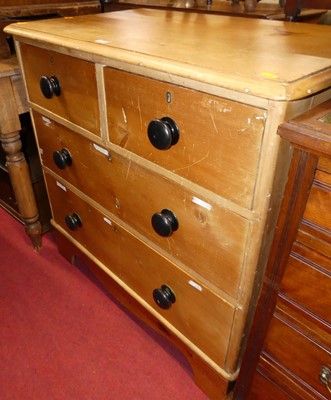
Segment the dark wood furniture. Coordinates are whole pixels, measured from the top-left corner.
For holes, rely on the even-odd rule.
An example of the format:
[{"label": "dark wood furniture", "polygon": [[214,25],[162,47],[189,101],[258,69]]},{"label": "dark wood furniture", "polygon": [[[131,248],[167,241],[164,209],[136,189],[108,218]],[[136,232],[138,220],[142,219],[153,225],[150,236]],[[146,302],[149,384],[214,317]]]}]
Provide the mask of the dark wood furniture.
[{"label": "dark wood furniture", "polygon": [[258,399],[296,400],[329,399],[331,388],[331,240],[331,99],[299,117],[282,124],[279,129],[280,136],[294,145],[294,151],[287,186],[279,218],[278,225],[260,297],[236,390],[236,399]]},{"label": "dark wood furniture", "polygon": [[[239,17],[278,20],[285,20],[284,7],[278,3],[274,4],[261,2],[253,5],[242,1],[234,2],[223,0],[214,0],[210,2],[207,0],[102,0],[102,4],[104,12],[123,10],[137,8],[146,8],[170,10],[173,9],[177,11],[210,14],[234,16]],[[302,12],[297,18],[299,21],[312,22],[316,22],[325,12],[325,10],[314,10],[309,9]]]},{"label": "dark wood furniture", "polygon": [[232,3],[231,1],[219,0],[213,0],[211,3],[206,0],[155,0],[104,0],[103,5],[105,12],[136,8],[173,9],[186,12],[191,11],[201,13],[206,13],[253,18],[267,18],[272,15],[279,15],[283,13],[283,8],[275,4],[261,4],[257,7],[247,10],[244,2]]},{"label": "dark wood furniture", "polygon": [[0,0],[0,18],[19,18],[47,16],[51,15],[56,16],[65,16],[96,13],[101,11],[101,5],[99,0],[78,0],[80,1],[72,0]]},{"label": "dark wood furniture", "polygon": [[288,19],[294,20],[298,19],[299,15],[300,15],[303,9],[324,9],[326,10],[331,9],[331,0],[286,0],[284,8],[285,14]]},{"label": "dark wood furniture", "polygon": [[20,20],[23,20],[39,18],[44,18],[65,17],[84,14],[91,14],[101,12],[101,4],[99,0],[82,0],[78,1],[74,0],[0,0],[0,59],[5,58],[9,58],[11,55],[10,49],[6,40],[3,30],[7,24]]}]

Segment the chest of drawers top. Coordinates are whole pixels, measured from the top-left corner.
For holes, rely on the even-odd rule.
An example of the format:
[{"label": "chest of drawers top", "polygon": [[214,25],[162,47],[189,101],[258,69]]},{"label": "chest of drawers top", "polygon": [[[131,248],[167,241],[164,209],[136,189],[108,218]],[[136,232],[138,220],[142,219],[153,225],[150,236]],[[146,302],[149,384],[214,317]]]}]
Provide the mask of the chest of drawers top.
[{"label": "chest of drawers top", "polygon": [[[109,64],[109,60],[125,63],[153,71],[163,72],[165,80],[178,79],[177,83],[181,83],[180,78],[192,79],[195,85],[200,82],[268,99],[291,100],[308,96],[330,85],[331,50],[329,45],[331,36],[329,27],[309,24],[293,24],[284,22],[247,19],[190,13],[172,12],[164,12],[160,10],[138,9],[121,12],[99,14],[69,18],[39,21],[27,24],[21,23],[9,27],[6,31],[22,39],[48,43],[48,46],[56,46],[60,51],[96,62]],[[167,74],[172,74],[178,78],[171,77]]]}]

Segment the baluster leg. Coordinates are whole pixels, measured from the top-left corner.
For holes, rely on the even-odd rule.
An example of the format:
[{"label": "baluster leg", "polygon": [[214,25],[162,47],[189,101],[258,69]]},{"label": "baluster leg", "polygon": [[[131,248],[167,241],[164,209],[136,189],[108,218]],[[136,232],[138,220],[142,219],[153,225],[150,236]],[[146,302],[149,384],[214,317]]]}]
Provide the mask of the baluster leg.
[{"label": "baluster leg", "polygon": [[19,133],[21,127],[10,77],[0,77],[0,103],[1,107],[0,114],[0,139],[2,147],[6,154],[6,162],[13,189],[18,206],[19,212],[25,224],[25,231],[30,238],[36,251],[41,248],[41,233],[42,229],[39,217],[35,196],[33,190],[29,169],[24,155],[22,151],[22,145]]}]

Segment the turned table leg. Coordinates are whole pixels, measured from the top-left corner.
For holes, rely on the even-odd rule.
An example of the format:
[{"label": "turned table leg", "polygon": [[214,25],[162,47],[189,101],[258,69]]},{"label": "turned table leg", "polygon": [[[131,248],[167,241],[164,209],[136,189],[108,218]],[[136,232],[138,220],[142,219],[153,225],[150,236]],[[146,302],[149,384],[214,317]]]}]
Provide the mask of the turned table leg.
[{"label": "turned table leg", "polygon": [[37,251],[41,246],[41,234],[42,228],[39,220],[39,216],[29,170],[24,154],[21,150],[22,146],[19,133],[21,126],[17,109],[11,81],[10,77],[0,77],[0,139],[2,147],[6,154],[6,163],[20,214],[25,224],[25,228],[26,232],[31,239],[34,247]]}]

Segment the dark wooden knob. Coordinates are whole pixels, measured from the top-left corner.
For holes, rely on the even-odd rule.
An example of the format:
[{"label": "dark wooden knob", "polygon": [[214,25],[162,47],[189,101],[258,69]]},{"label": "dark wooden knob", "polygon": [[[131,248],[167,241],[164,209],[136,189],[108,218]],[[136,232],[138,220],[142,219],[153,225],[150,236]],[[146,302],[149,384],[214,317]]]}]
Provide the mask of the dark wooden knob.
[{"label": "dark wooden knob", "polygon": [[179,130],[176,123],[170,117],[164,117],[160,119],[155,119],[150,122],[148,126],[148,136],[150,141],[155,148],[162,150],[166,150],[177,143],[179,138]]},{"label": "dark wooden knob", "polygon": [[158,233],[160,236],[167,237],[171,236],[173,232],[177,230],[179,225],[176,217],[173,213],[173,212],[167,209],[163,209],[160,213],[155,213],[152,217],[152,225],[156,233]]},{"label": "dark wooden knob", "polygon": [[60,84],[59,81],[56,76],[46,77],[48,76],[42,76],[40,79],[40,88],[45,98],[50,99],[55,95],[56,96],[60,96],[61,92]]},{"label": "dark wooden knob", "polygon": [[65,218],[65,222],[67,226],[71,231],[75,231],[76,230],[80,227],[82,226],[82,221],[79,215],[75,212],[74,211],[72,215],[67,215]]},{"label": "dark wooden knob", "polygon": [[175,303],[176,299],[175,295],[172,290],[171,288],[166,285],[162,285],[161,288],[154,289],[153,294],[153,298],[156,303],[160,308],[165,309],[169,309],[173,303]]},{"label": "dark wooden knob", "polygon": [[53,155],[53,159],[57,167],[61,169],[65,169],[66,166],[70,166],[72,163],[72,158],[69,151],[65,148],[61,149],[63,150],[54,151]]}]

